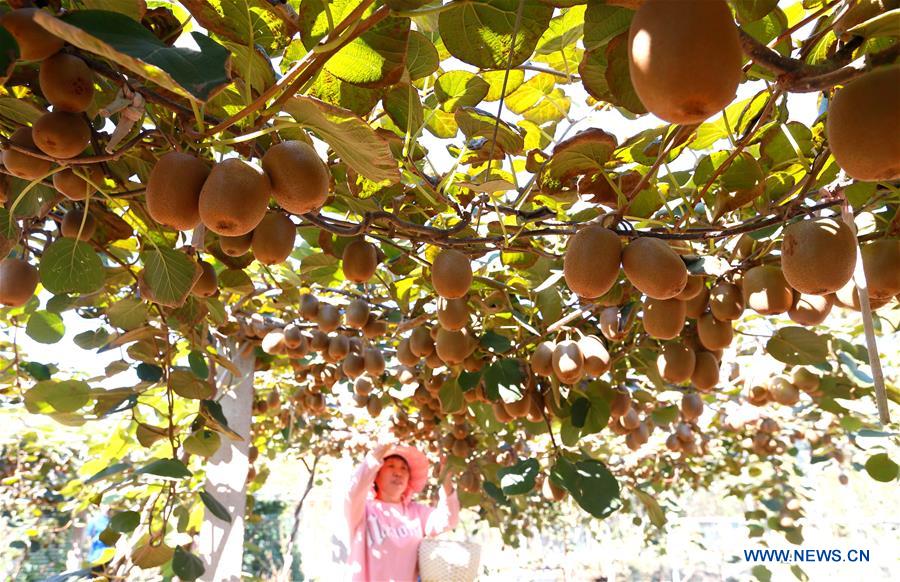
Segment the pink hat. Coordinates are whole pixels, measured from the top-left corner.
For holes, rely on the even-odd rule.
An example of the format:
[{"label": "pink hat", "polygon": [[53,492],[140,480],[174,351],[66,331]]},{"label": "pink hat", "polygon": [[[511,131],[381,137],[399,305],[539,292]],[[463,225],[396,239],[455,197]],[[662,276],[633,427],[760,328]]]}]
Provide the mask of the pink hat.
[{"label": "pink hat", "polygon": [[422,491],[427,483],[428,476],[429,462],[426,456],[416,448],[408,446],[393,446],[385,453],[384,458],[394,455],[402,457],[408,464],[410,476],[407,487],[402,496],[405,500],[408,500],[414,495]]}]

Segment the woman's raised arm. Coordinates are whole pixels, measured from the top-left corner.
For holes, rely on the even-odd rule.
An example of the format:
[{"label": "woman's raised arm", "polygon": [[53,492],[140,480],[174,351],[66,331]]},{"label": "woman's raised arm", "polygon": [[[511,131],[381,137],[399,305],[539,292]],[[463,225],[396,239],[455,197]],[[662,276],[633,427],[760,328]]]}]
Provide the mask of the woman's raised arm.
[{"label": "woman's raised arm", "polygon": [[437,506],[433,509],[428,516],[425,528],[425,536],[436,536],[444,532],[455,528],[458,523],[460,506],[456,490],[453,488],[449,474],[445,479],[439,491],[438,501]]},{"label": "woman's raised arm", "polygon": [[352,475],[345,499],[345,515],[351,532],[363,518],[366,499],[369,491],[383,462],[384,454],[389,450],[389,445],[380,445],[367,454],[364,459],[357,467]]}]

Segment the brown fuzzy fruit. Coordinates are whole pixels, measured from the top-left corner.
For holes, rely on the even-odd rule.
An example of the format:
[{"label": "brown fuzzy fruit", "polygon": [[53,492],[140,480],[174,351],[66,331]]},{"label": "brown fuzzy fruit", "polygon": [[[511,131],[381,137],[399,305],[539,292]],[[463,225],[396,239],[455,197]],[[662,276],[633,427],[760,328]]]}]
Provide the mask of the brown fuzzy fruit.
[{"label": "brown fuzzy fruit", "polygon": [[744,274],[742,281],[743,300],[746,306],[763,315],[773,315],[788,312],[793,302],[793,292],[786,280],[780,268],[773,266],[761,265],[752,268]]},{"label": "brown fuzzy fruit", "polygon": [[633,325],[634,318],[633,317],[634,311],[632,310],[629,316],[620,311],[618,307],[607,307],[602,310],[598,318],[598,326],[603,336],[612,341],[617,341],[623,339],[630,331]]},{"label": "brown fuzzy fruit", "polygon": [[369,243],[362,239],[356,239],[348,244],[344,249],[342,256],[342,266],[345,277],[349,280],[356,283],[364,283],[370,280],[376,271],[378,263],[378,256],[377,249],[373,244]]},{"label": "brown fuzzy fruit", "polygon": [[[49,172],[52,165],[51,161],[42,159],[22,152],[8,148],[3,150],[2,159],[6,171],[15,176],[29,181],[41,178]],[[32,138],[32,128],[23,127],[14,131],[8,140],[11,144],[34,151],[38,151]]]},{"label": "brown fuzzy fruit", "polygon": [[870,297],[877,299],[887,299],[900,293],[900,238],[884,238],[867,243],[861,247],[862,259]]},{"label": "brown fuzzy fruit", "polygon": [[553,374],[553,354],[555,347],[555,343],[548,341],[543,341],[537,345],[531,357],[530,361],[531,367],[533,372],[541,376],[548,377]]},{"label": "brown fuzzy fruit", "polygon": [[327,199],[330,179],[328,170],[312,146],[302,141],[289,140],[270,147],[260,162],[272,185],[272,195],[280,206],[287,211],[296,214],[302,214],[316,210],[322,206]]},{"label": "brown fuzzy fruit", "polygon": [[437,355],[445,364],[452,365],[460,364],[468,357],[472,350],[472,339],[470,335],[466,330],[456,331],[451,331],[441,328],[437,332],[437,337],[434,343],[435,351]]},{"label": "brown fuzzy fruit", "polygon": [[603,342],[597,337],[593,335],[587,335],[578,340],[578,345],[582,353],[584,360],[584,372],[587,376],[598,377],[608,371],[611,363],[609,354]]},{"label": "brown fuzzy fruit", "polygon": [[631,409],[631,398],[629,392],[626,390],[616,390],[614,394],[613,399],[610,405],[610,414],[614,417],[620,417],[627,413],[627,411]]},{"label": "brown fuzzy fruit", "polygon": [[741,69],[743,58],[738,32],[727,3],[723,0],[646,0],[635,13],[629,29],[629,64],[631,80],[639,99],[650,112],[671,123],[684,124],[699,123],[721,110],[732,101],[742,77]]},{"label": "brown fuzzy fruit", "polygon": [[434,288],[439,296],[449,299],[456,299],[464,297],[469,291],[473,278],[472,268],[469,259],[461,252],[451,249],[441,250],[435,258],[432,266],[431,279]]},{"label": "brown fuzzy fruit", "polygon": [[792,288],[802,293],[817,295],[823,295],[837,291],[851,279],[856,262],[857,245],[854,233],[844,222],[829,218],[822,218],[810,220],[802,220],[785,227],[781,251],[781,266],[785,279]]},{"label": "brown fuzzy fruit", "polygon": [[676,299],[658,300],[649,298],[644,301],[643,322],[644,328],[650,337],[658,339],[673,339],[679,335],[685,324],[686,310],[686,302]]},{"label": "brown fuzzy fruit", "polygon": [[798,367],[793,370],[791,379],[791,383],[805,392],[811,392],[819,389],[820,383],[820,378],[816,375],[807,369],[802,367]]},{"label": "brown fuzzy fruit", "polygon": [[276,211],[268,211],[258,226],[253,230],[252,245],[253,253],[257,260],[266,265],[272,265],[284,262],[293,250],[297,232],[297,227],[287,215]]},{"label": "brown fuzzy fruit", "polygon": [[600,296],[609,291],[619,275],[621,256],[621,243],[619,237],[612,231],[598,225],[592,225],[579,231],[569,239],[564,259],[564,277],[569,288],[580,297],[592,299]]},{"label": "brown fuzzy fruit", "polygon": [[205,261],[198,261],[201,268],[201,275],[195,283],[191,291],[192,295],[200,297],[209,297],[215,294],[217,290],[217,275],[213,266],[209,263]]},{"label": "brown fuzzy fruit", "polygon": [[367,301],[363,299],[355,299],[345,308],[345,318],[348,326],[358,329],[364,328],[369,319],[370,309]]},{"label": "brown fuzzy fruit", "polygon": [[379,398],[374,395],[370,395],[366,407],[368,412],[373,418],[377,418],[381,413],[383,409],[383,404]]},{"label": "brown fuzzy fruit", "polygon": [[86,111],[91,104],[94,95],[93,72],[82,59],[76,56],[64,53],[59,53],[47,58],[41,63],[39,73],[39,85],[44,96],[55,110],[79,113]]},{"label": "brown fuzzy fruit", "polygon": [[414,366],[419,363],[420,358],[413,353],[410,348],[410,340],[407,338],[403,338],[398,344],[396,353],[397,357],[401,364],[408,367]]},{"label": "brown fuzzy fruit", "polygon": [[0,259],[0,304],[12,307],[18,307],[24,305],[34,294],[39,280],[37,268],[22,259],[14,258]]},{"label": "brown fuzzy fruit", "polygon": [[319,301],[314,295],[307,293],[301,296],[299,310],[300,316],[309,321],[314,321],[317,316],[319,308]]},{"label": "brown fuzzy fruit", "polygon": [[319,308],[316,317],[316,321],[320,330],[326,333],[334,331],[340,326],[341,318],[340,312],[338,308],[328,303],[319,303]]},{"label": "brown fuzzy fruit", "polygon": [[92,166],[79,166],[76,171],[86,174],[88,178],[87,181],[72,168],[67,168],[53,174],[52,182],[58,192],[70,200],[77,201],[82,201],[95,194],[98,190],[92,184],[103,185],[104,175],[100,168]]},{"label": "brown fuzzy fruit", "polygon": [[799,402],[800,393],[797,387],[792,384],[785,378],[776,378],[769,390],[773,399],[780,404],[791,406]]},{"label": "brown fuzzy fruit", "polygon": [[719,378],[719,362],[713,353],[706,351],[695,352],[695,364],[691,379],[692,384],[699,390],[704,392],[712,389],[718,384]]},{"label": "brown fuzzy fruit", "polygon": [[692,299],[698,296],[705,288],[705,277],[698,275],[689,275],[685,288],[674,298],[684,301]]},{"label": "brown fuzzy fruit", "polygon": [[709,302],[709,288],[703,287],[698,295],[686,301],[686,316],[693,319],[699,318],[707,309]]},{"label": "brown fuzzy fruit", "polygon": [[385,371],[386,365],[384,358],[380,350],[373,348],[368,348],[364,350],[363,355],[366,372],[372,376],[376,377],[381,375]]},{"label": "brown fuzzy fruit", "polygon": [[699,395],[695,393],[688,393],[683,396],[681,404],[681,411],[684,418],[689,421],[695,420],[701,416],[703,411],[703,402]]},{"label": "brown fuzzy fruit", "polygon": [[686,266],[678,254],[673,251],[671,247],[658,238],[646,237],[639,237],[627,245],[622,255],[622,264],[627,278],[637,289],[654,299],[668,299],[673,298],[683,291],[687,283],[688,274]]},{"label": "brown fuzzy fruit", "polygon": [[620,418],[621,426],[630,431],[637,429],[640,424],[640,418],[637,412],[634,408],[629,408]]},{"label": "brown fuzzy fruit", "polygon": [[413,330],[409,338],[410,351],[417,357],[426,357],[432,353],[435,348],[435,344],[430,334],[429,328],[420,326]]},{"label": "brown fuzzy fruit", "polygon": [[236,236],[225,236],[223,235],[219,237],[219,245],[221,249],[227,256],[238,257],[243,255],[249,251],[251,247],[253,239],[253,233],[252,231],[245,234]]},{"label": "brown fuzzy fruit", "polygon": [[0,16],[0,25],[12,35],[19,47],[20,58],[27,61],[32,60],[42,60],[54,54],[64,46],[64,41],[49,32],[34,21],[34,15],[38,12],[38,8],[20,8],[8,12]]},{"label": "brown fuzzy fruit", "polygon": [[834,303],[834,295],[811,295],[795,293],[794,303],[788,313],[789,318],[794,322],[809,326],[819,325],[826,319],[830,312]]},{"label": "brown fuzzy fruit", "polygon": [[666,380],[673,383],[681,383],[687,381],[691,376],[694,370],[696,359],[695,352],[690,348],[681,343],[669,343],[664,346],[657,359],[657,368],[661,376]]},{"label": "brown fuzzy fruit", "polygon": [[200,224],[199,203],[200,194],[204,184],[210,173],[210,169],[204,161],[190,154],[179,152],[169,152],[160,157],[151,171],[147,182],[146,193],[147,209],[151,217],[158,223],[180,231],[191,230]]},{"label": "brown fuzzy fruit", "polygon": [[900,133],[894,130],[900,126],[900,64],[894,64],[874,70],[847,83],[845,87],[837,92],[828,108],[827,130],[828,143],[838,165],[853,179],[865,181],[890,181],[900,178]]},{"label": "brown fuzzy fruit", "polygon": [[96,230],[96,222],[93,216],[89,213],[85,215],[84,209],[75,209],[66,213],[60,225],[60,229],[62,236],[69,238],[77,238],[78,240],[87,241],[92,237]]},{"label": "brown fuzzy fruit", "polygon": [[559,381],[565,384],[575,384],[584,376],[584,358],[578,343],[570,340],[566,340],[557,344],[554,350],[552,358],[553,371]]},{"label": "brown fuzzy fruit", "polygon": [[330,338],[326,354],[327,354],[327,359],[332,362],[337,362],[348,356],[350,349],[349,337],[339,334]]},{"label": "brown fuzzy fruit", "polygon": [[437,316],[440,326],[451,331],[457,331],[463,328],[468,324],[470,315],[467,298],[447,299],[440,297],[437,301]]},{"label": "brown fuzzy fruit", "polygon": [[717,319],[710,313],[705,313],[697,320],[697,336],[702,346],[708,350],[717,350],[726,348],[731,344],[733,337],[733,327],[731,322],[724,322]]},{"label": "brown fuzzy fruit", "polygon": [[719,321],[733,321],[740,318],[744,310],[744,303],[741,288],[734,284],[722,281],[718,283],[710,289],[709,306],[712,313]]},{"label": "brown fuzzy fruit", "polygon": [[249,233],[261,222],[266,213],[271,187],[268,179],[262,171],[237,158],[230,158],[218,163],[213,167],[201,190],[199,198],[199,214],[202,222],[208,229],[217,234],[231,236],[236,236]]},{"label": "brown fuzzy fruit", "polygon": [[89,125],[80,114],[61,111],[55,111],[43,114],[34,124],[32,130],[32,138],[36,146],[43,152],[52,157],[60,159],[68,159],[77,156],[87,148],[90,142],[91,132]]}]

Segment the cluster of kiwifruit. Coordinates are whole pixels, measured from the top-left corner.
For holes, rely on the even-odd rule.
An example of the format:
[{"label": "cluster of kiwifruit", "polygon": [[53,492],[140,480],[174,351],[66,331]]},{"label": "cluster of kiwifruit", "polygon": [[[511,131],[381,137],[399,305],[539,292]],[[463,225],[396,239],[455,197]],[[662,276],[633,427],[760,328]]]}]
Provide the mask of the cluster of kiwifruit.
[{"label": "cluster of kiwifruit", "polygon": [[797,367],[792,372],[791,377],[777,376],[766,383],[751,386],[746,396],[747,401],[751,404],[757,406],[763,406],[772,402],[784,405],[791,406],[799,402],[801,393],[805,393],[814,398],[822,396],[819,376],[804,367]]},{"label": "cluster of kiwifruit", "polygon": [[[700,123],[724,108],[733,100],[743,76],[742,68],[744,59],[738,30],[726,0],[645,0],[637,10],[630,24],[628,41],[630,78],[639,99],[647,110],[665,121],[686,125]],[[884,181],[900,179],[900,133],[884,129],[900,127],[900,64],[890,64],[875,69],[852,80],[836,92],[828,107],[827,134],[829,146],[839,166],[851,177],[863,181]]]}]

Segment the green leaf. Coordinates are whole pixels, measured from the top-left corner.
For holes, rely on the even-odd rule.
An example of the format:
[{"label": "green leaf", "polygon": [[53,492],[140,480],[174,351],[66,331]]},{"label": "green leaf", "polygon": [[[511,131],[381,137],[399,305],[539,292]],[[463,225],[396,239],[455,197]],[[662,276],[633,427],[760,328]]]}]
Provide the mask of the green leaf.
[{"label": "green leaf", "polygon": [[199,51],[166,45],[138,22],[122,14],[97,10],[79,10],[68,13],[59,20],[46,11],[37,12],[35,21],[50,32],[80,49],[96,54],[183,97],[205,101],[230,82],[227,66],[229,50],[202,34],[192,31],[191,36],[199,47]]},{"label": "green leaf", "polygon": [[648,514],[649,519],[653,525],[660,529],[667,523],[667,519],[662,509],[656,500],[650,494],[638,489],[634,489],[634,493],[639,500],[644,506]]},{"label": "green leaf", "polygon": [[679,410],[678,406],[673,404],[665,407],[654,409],[651,413],[651,418],[655,424],[661,426],[670,424],[678,419],[679,415]]},{"label": "green leaf", "polygon": [[133,511],[122,511],[112,516],[109,523],[109,529],[121,533],[127,533],[132,531],[140,524],[140,513]]},{"label": "green leaf", "polygon": [[865,468],[869,475],[875,480],[881,482],[890,482],[898,478],[898,465],[889,457],[887,453],[879,453],[870,457],[865,464]]},{"label": "green leaf", "polygon": [[204,353],[197,350],[192,350],[188,356],[189,365],[193,373],[200,379],[207,379],[209,375],[209,370]]},{"label": "green leaf", "polygon": [[136,369],[136,373],[140,380],[147,382],[157,382],[162,378],[163,372],[160,367],[152,364],[144,363],[139,363]]},{"label": "green leaf", "polygon": [[416,30],[414,30],[409,33],[406,64],[411,80],[416,80],[429,76],[437,70],[440,64],[440,58],[434,44],[423,34]]},{"label": "green leaf", "polygon": [[591,402],[586,398],[580,397],[573,402],[571,409],[571,422],[573,426],[580,429],[584,427],[591,404]]},{"label": "green leaf", "polygon": [[737,14],[739,20],[743,23],[756,21],[764,17],[777,7],[778,0],[742,0],[744,1],[734,3],[734,8]]},{"label": "green leaf", "polygon": [[451,414],[462,410],[465,404],[462,391],[456,381],[449,380],[444,382],[439,391],[439,397],[441,405],[441,410],[446,414]]},{"label": "green leaf", "polygon": [[26,334],[38,343],[47,344],[53,344],[59,342],[63,337],[65,333],[65,327],[62,318],[57,314],[45,311],[35,311],[29,317],[26,328]]},{"label": "green leaf", "polygon": [[[464,62],[483,69],[511,68],[522,64],[530,57],[542,35],[547,30],[554,9],[540,0],[483,0],[478,2],[461,2],[440,13],[438,21],[441,37],[449,53]],[[520,22],[516,16],[522,2]]]},{"label": "green leaf", "polygon": [[185,439],[183,443],[183,447],[186,452],[208,458],[217,452],[221,444],[221,438],[218,433],[204,428],[194,432]]},{"label": "green leaf", "polygon": [[57,382],[48,380],[39,382],[25,393],[25,405],[31,413],[39,413],[50,414],[55,412],[64,413],[74,412],[80,409],[89,401],[91,389],[87,383],[79,380],[67,380]]},{"label": "green leaf", "polygon": [[72,338],[74,343],[84,350],[91,350],[100,348],[106,345],[109,340],[109,332],[104,328],[100,328],[96,330],[89,330],[76,335]]},{"label": "green leaf", "polygon": [[880,36],[900,37],[900,8],[896,8],[880,14],[847,30],[847,34],[869,38]]},{"label": "green leaf", "polygon": [[52,376],[50,368],[46,365],[41,363],[30,361],[22,364],[21,367],[36,380],[41,381],[50,380]]},{"label": "green leaf", "polygon": [[205,569],[203,563],[198,557],[184,550],[181,546],[176,546],[172,560],[172,570],[177,576],[183,580],[195,580],[205,573]]},{"label": "green leaf", "polygon": [[[29,101],[10,97],[0,97],[0,116],[10,119],[15,119],[32,124],[42,115],[42,111]],[[4,28],[0,27],[0,31],[6,32]]]},{"label": "green leaf", "polygon": [[110,305],[107,310],[107,314],[110,324],[127,331],[140,327],[146,323],[148,319],[148,308],[147,304],[134,297],[126,297]]},{"label": "green leaf", "polygon": [[485,369],[484,377],[485,387],[485,393],[490,400],[495,401],[500,398],[500,388],[512,390],[516,392],[521,392],[520,388],[525,379],[518,359],[506,358],[494,362]]},{"label": "green leaf", "polygon": [[524,81],[525,74],[523,70],[517,69],[512,69],[508,71],[504,69],[495,71],[484,71],[479,73],[479,77],[489,85],[489,89],[488,93],[483,100],[489,102],[497,101],[504,95],[503,90],[504,81],[506,82],[505,95],[509,96],[521,86]]},{"label": "green leaf", "polygon": [[592,50],[604,47],[614,38],[628,31],[634,11],[620,7],[610,6],[600,2],[589,2],[584,13],[584,34],[583,41],[586,50]]},{"label": "green leaf", "polygon": [[184,253],[173,249],[160,247],[141,252],[141,260],[144,266],[143,279],[151,292],[154,302],[171,307],[178,307],[184,304],[194,284],[201,275],[201,270],[198,264]]},{"label": "green leaf", "polygon": [[228,523],[232,523],[232,519],[226,507],[216,500],[212,495],[205,491],[200,491],[199,495],[203,503],[210,511],[216,517]]},{"label": "green leaf", "polygon": [[483,483],[483,488],[488,495],[489,495],[499,503],[504,505],[508,505],[509,501],[503,492],[502,489],[495,484],[489,481],[485,480]]},{"label": "green leaf", "polygon": [[120,473],[131,466],[129,463],[119,462],[121,463],[116,463],[96,473],[86,480],[83,484],[88,485],[103,480],[113,475]]},{"label": "green leaf", "polygon": [[606,83],[613,97],[612,104],[622,107],[635,114],[643,114],[648,112],[638,97],[631,81],[628,52],[628,35],[623,33],[610,41],[606,48],[606,54],[607,66],[605,71]]},{"label": "green leaf", "polygon": [[487,140],[492,140],[496,129],[497,136],[496,145],[503,150],[495,153],[521,154],[524,148],[524,136],[519,130],[488,113],[471,107],[461,107],[456,110],[454,117],[460,129],[466,137],[471,140],[475,138],[483,138]]},{"label": "green leaf", "polygon": [[482,375],[482,371],[473,372],[461,371],[457,380],[457,382],[460,388],[464,391],[468,391],[476,387],[481,379]]},{"label": "green leaf", "polygon": [[365,87],[378,87],[389,86],[399,81],[405,69],[407,42],[410,31],[410,18],[388,17],[339,50],[327,62],[324,68],[342,80]]},{"label": "green leaf", "polygon": [[14,37],[4,28],[0,26],[0,82],[5,82],[11,73],[20,55],[20,51],[17,43]]},{"label": "green leaf", "polygon": [[387,181],[392,184],[399,182],[400,177],[397,161],[394,157],[387,142],[370,126],[358,116],[316,100],[306,97],[293,97],[282,108],[299,124],[312,130],[328,143],[345,162],[358,173],[375,182]]},{"label": "green leaf", "polygon": [[605,165],[610,159],[617,145],[617,141],[614,136],[598,128],[592,128],[583,131],[556,145],[550,158],[544,167],[544,173],[542,181],[549,177],[555,182],[563,183],[571,178],[604,169]]},{"label": "green leaf", "polygon": [[215,388],[208,382],[197,377],[192,371],[185,369],[174,369],[169,372],[168,385],[175,393],[184,398],[200,400],[211,398],[215,395]]},{"label": "green leaf", "polygon": [[102,287],[104,283],[104,270],[100,258],[88,243],[70,238],[59,238],[49,245],[45,250],[40,262],[39,271],[41,282],[46,289],[54,294],[75,293],[85,294],[94,292]]},{"label": "green leaf", "polygon": [[590,459],[573,462],[564,457],[559,457],[551,470],[551,478],[556,483],[566,489],[577,503],[590,514],[601,519],[610,515],[621,506],[619,486],[617,480],[600,461]]},{"label": "green leaf", "polygon": [[452,112],[461,106],[474,106],[481,102],[487,95],[490,87],[486,82],[477,76],[467,71],[456,70],[447,72],[440,76],[435,83],[434,90],[435,95],[441,103],[444,111]]},{"label": "green leaf", "polygon": [[183,462],[177,459],[158,459],[147,464],[135,472],[138,474],[147,474],[175,480],[193,476],[193,474],[184,464]]},{"label": "green leaf", "polygon": [[766,567],[762,565],[755,565],[751,570],[752,575],[761,582],[771,582],[771,571]]},{"label": "green leaf", "polygon": [[497,473],[501,488],[505,495],[515,495],[528,493],[534,489],[535,484],[535,480],[539,472],[539,465],[537,459],[526,459],[518,462],[512,466],[500,468]]},{"label": "green leaf", "polygon": [[243,437],[230,428],[221,406],[219,403],[213,400],[201,400],[199,412],[205,421],[208,428],[217,432],[224,434],[233,440],[243,440]]},{"label": "green leaf", "polygon": [[787,326],[779,329],[766,344],[766,351],[774,358],[785,363],[795,365],[810,365],[823,363],[827,362],[828,352],[827,339],[806,328],[795,326]]},{"label": "green leaf", "polygon": [[218,276],[218,281],[219,285],[222,289],[226,289],[234,291],[238,293],[249,293],[253,291],[254,285],[252,280],[247,273],[239,269],[224,269]]},{"label": "green leaf", "polygon": [[500,354],[508,352],[512,347],[512,341],[506,336],[498,334],[492,330],[489,330],[480,337],[479,342],[480,346],[493,352]]}]

